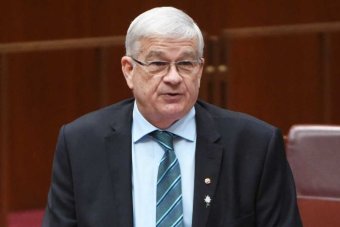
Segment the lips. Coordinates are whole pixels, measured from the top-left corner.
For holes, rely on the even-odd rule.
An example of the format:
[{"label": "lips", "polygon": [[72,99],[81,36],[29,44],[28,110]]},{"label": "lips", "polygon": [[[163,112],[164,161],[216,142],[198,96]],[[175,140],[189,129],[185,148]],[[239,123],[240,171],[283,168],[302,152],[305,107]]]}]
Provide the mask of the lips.
[{"label": "lips", "polygon": [[179,100],[182,96],[182,94],[180,93],[176,93],[170,92],[172,93],[163,93],[162,95],[165,100],[168,101],[172,102],[179,101]]},{"label": "lips", "polygon": [[182,95],[182,93],[178,91],[163,91],[158,93],[161,95],[167,95],[171,96]]},{"label": "lips", "polygon": [[178,93],[166,93],[166,95],[173,96],[181,95]]}]

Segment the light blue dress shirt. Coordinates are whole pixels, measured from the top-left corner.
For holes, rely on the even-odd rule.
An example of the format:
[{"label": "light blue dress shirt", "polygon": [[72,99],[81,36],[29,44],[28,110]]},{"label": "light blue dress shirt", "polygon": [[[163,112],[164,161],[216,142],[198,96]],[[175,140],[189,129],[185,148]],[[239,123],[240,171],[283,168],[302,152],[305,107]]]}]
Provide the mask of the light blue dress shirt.
[{"label": "light blue dress shirt", "polygon": [[[164,151],[148,134],[153,131],[158,129],[146,120],[139,111],[135,102],[133,112],[132,137],[132,166],[133,202],[134,227],[150,227],[155,226],[156,220],[156,195],[158,166],[163,155]],[[172,125],[167,130],[177,135],[174,140],[174,149],[180,165],[182,182],[182,195],[184,222],[186,227],[190,227],[192,223],[194,184],[195,158],[196,136],[195,110],[193,107],[187,115]]]}]

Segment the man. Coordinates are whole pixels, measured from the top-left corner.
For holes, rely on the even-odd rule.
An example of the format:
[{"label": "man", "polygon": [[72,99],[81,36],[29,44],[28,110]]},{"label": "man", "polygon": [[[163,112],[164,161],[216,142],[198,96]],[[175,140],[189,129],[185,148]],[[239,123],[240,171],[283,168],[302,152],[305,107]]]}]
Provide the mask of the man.
[{"label": "man", "polygon": [[203,38],[200,30],[191,18],[180,10],[170,7],[153,8],[140,15],[131,23],[126,36],[126,55],[121,59],[122,68],[128,87],[132,90],[135,99],[126,100],[84,116],[62,127],[58,140],[53,168],[52,182],[43,226],[95,226],[99,227],[116,226],[203,226],[290,227],[301,226],[296,200],[293,178],[285,157],[282,137],[278,129],[247,115],[225,110],[197,100],[204,61],[203,56]]}]

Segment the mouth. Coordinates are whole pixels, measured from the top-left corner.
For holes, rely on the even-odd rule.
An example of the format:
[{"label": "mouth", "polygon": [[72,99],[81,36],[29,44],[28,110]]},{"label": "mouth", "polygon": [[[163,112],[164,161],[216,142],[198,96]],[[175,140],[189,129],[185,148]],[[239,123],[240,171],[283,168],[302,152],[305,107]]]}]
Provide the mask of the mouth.
[{"label": "mouth", "polygon": [[163,98],[164,98],[169,101],[177,101],[181,98],[182,94],[180,93],[175,93],[171,92],[169,93],[164,93],[162,94]]},{"label": "mouth", "polygon": [[174,97],[184,95],[182,93],[178,92],[164,92],[163,95],[166,96]]},{"label": "mouth", "polygon": [[166,95],[171,96],[177,96],[181,94],[177,93],[166,93]]}]

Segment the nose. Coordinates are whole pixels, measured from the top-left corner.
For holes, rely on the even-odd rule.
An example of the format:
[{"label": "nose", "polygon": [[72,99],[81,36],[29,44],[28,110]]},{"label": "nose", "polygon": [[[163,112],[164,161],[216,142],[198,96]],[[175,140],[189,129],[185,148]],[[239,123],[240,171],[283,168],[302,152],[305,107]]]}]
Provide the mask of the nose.
[{"label": "nose", "polygon": [[177,84],[181,82],[182,80],[182,78],[177,69],[175,64],[173,63],[172,62],[169,66],[169,68],[167,74],[163,77],[163,81],[169,83],[173,84]]}]

